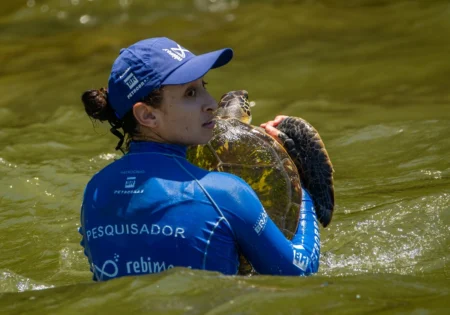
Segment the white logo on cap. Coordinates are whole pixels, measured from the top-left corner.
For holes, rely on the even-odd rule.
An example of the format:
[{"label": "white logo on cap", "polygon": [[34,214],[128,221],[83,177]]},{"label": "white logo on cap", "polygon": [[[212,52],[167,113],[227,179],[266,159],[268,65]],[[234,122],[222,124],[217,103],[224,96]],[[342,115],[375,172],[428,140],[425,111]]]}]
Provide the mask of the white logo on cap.
[{"label": "white logo on cap", "polygon": [[178,44],[177,43],[178,48],[171,48],[171,50],[182,58],[184,59],[186,57],[185,52],[189,52],[188,50],[183,48]]},{"label": "white logo on cap", "polygon": [[183,48],[178,44],[177,43],[178,48],[165,49],[161,49],[164,51],[168,54],[174,59],[180,61],[182,61],[186,56],[185,52],[189,52],[188,50]]},{"label": "white logo on cap", "polygon": [[136,85],[140,82],[138,80],[133,73],[130,73],[124,80],[125,84],[129,87],[130,90]]}]

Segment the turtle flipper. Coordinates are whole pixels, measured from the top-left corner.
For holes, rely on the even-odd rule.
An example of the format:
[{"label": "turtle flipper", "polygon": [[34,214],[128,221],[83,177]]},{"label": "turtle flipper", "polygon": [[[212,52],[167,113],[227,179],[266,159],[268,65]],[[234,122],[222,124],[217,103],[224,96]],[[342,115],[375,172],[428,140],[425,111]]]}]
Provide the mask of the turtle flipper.
[{"label": "turtle flipper", "polygon": [[311,195],[319,222],[325,227],[330,223],[334,208],[333,168],[327,152],[323,143],[317,131],[307,122],[301,118],[291,117],[286,117],[276,128],[281,131],[278,137],[283,143],[284,147],[296,164],[303,186]]}]

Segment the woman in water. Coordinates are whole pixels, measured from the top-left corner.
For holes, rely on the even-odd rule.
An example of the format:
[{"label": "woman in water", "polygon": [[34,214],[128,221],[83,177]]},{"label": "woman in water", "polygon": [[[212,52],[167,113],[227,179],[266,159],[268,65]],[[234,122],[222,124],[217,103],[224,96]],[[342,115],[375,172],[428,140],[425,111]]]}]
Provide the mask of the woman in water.
[{"label": "woman in water", "polygon": [[[274,275],[307,275],[318,271],[320,250],[319,233],[315,212],[310,197],[305,193],[296,235],[289,241],[268,216],[254,191],[239,177],[226,173],[210,172],[197,167],[186,160],[187,146],[207,143],[211,139],[214,126],[214,113],[218,105],[205,88],[204,75],[211,69],[223,66],[233,58],[232,49],[224,49],[197,56],[168,38],[153,38],[138,42],[126,49],[122,49],[112,68],[107,89],[85,91],[82,97],[86,112],[91,118],[111,123],[111,132],[120,138],[119,149],[125,140],[126,154],[94,175],[85,190],[81,212],[82,243],[96,281],[100,281],[123,276],[156,273],[178,266],[219,272],[230,275],[236,274],[239,266],[239,253],[243,254],[258,273]],[[262,125],[275,137],[277,132],[276,126],[285,116],[279,116],[275,120]]]}]

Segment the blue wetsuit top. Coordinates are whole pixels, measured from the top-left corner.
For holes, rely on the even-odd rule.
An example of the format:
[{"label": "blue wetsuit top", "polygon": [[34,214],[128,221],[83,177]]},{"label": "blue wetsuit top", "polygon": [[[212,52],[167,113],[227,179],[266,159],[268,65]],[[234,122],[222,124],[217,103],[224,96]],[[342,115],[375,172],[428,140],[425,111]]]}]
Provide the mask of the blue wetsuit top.
[{"label": "blue wetsuit top", "polygon": [[86,187],[81,212],[81,225],[80,232],[83,236],[81,243],[88,258],[95,280],[101,281],[122,276],[155,273],[178,266],[215,271],[230,275],[236,274],[239,266],[239,252],[243,254],[258,273],[276,275],[305,275],[317,272],[319,265],[320,245],[319,230],[313,205],[309,195],[304,191],[297,231],[291,242],[286,238],[266,213],[256,194],[246,182],[234,175],[220,172],[210,172],[195,166],[185,159],[187,147],[149,142],[132,142],[128,154],[103,169],[93,177]]}]

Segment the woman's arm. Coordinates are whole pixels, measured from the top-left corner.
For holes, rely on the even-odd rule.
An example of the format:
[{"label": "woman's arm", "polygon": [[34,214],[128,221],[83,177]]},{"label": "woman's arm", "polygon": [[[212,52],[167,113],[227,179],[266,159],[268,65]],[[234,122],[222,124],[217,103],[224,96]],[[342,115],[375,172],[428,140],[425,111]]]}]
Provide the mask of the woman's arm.
[{"label": "woman's arm", "polygon": [[[233,211],[234,215],[230,216],[228,220],[235,234],[236,240],[241,251],[251,264],[256,271],[261,274],[280,275],[308,275],[317,272],[319,267],[320,247],[320,235],[313,203],[308,193],[303,190],[303,199],[300,212],[300,217],[298,227],[296,233],[291,242],[287,239],[280,230],[270,218],[261,204],[257,196],[250,187],[246,185],[242,190],[241,200],[236,206],[240,208]],[[240,206],[245,204],[245,208]]]}]

